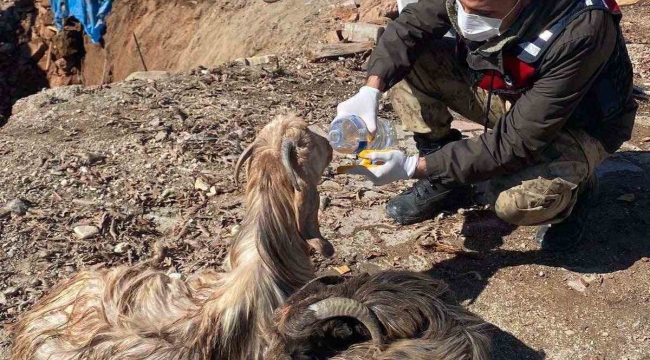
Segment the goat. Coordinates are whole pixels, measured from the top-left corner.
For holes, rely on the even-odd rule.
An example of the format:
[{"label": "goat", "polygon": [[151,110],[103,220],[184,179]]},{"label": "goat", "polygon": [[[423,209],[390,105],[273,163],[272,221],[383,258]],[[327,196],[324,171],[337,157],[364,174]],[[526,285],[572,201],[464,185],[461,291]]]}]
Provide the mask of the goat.
[{"label": "goat", "polygon": [[459,305],[446,284],[422,274],[403,271],[386,271],[371,275],[365,274],[347,279],[337,276],[331,276],[315,279],[289,298],[285,306],[277,310],[274,316],[274,329],[265,358],[272,360],[304,360],[311,359],[358,360],[364,359],[389,360],[405,359],[418,360],[488,360],[491,350],[490,340],[486,332],[488,324],[478,317]]},{"label": "goat", "polygon": [[142,264],[134,266],[83,272],[56,287],[19,320],[15,327],[15,338],[12,350],[14,359],[97,359],[161,360],[178,359],[261,359],[265,345],[266,331],[271,325],[273,312],[291,294],[315,277],[309,254],[309,244],[330,257],[334,248],[321,236],[318,226],[319,199],[317,186],[324,171],[332,159],[332,150],[327,140],[309,129],[304,121],[293,116],[284,116],[276,119],[264,127],[255,140],[238,159],[235,171],[236,183],[242,165],[247,162],[248,181],[245,202],[247,212],[239,233],[232,243],[226,263],[226,274],[208,270],[193,275],[185,281],[172,279],[159,271]]}]

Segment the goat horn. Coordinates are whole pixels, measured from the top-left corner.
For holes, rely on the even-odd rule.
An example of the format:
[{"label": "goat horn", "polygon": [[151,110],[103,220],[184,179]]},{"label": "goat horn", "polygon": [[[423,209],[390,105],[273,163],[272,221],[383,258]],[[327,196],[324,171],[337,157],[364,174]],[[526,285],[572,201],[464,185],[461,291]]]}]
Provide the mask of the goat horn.
[{"label": "goat horn", "polygon": [[248,159],[251,156],[254,149],[256,145],[256,142],[253,142],[246,148],[240,156],[238,160],[235,168],[235,172],[234,176],[235,180],[235,185],[239,187],[239,174],[241,167]]},{"label": "goat horn", "polygon": [[295,141],[290,139],[285,139],[282,144],[281,150],[281,154],[282,162],[289,177],[292,185],[295,191],[300,191],[300,189],[295,171],[292,166],[291,161],[291,154],[295,151],[296,147]]},{"label": "goat horn", "polygon": [[313,311],[318,320],[326,320],[338,317],[350,317],[358,320],[367,328],[371,335],[373,344],[378,347],[383,346],[383,337],[379,321],[374,313],[367,307],[363,304],[355,300],[346,298],[340,298],[339,297],[322,300],[309,306],[309,310]]}]

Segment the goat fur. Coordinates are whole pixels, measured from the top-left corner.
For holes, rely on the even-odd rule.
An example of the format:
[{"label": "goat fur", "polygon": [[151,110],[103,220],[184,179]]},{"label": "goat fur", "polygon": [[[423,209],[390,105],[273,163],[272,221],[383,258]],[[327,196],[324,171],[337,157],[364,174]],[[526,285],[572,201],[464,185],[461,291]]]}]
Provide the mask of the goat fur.
[{"label": "goat fur", "polygon": [[[371,276],[366,274],[348,279],[341,277],[325,277],[311,282],[288,299],[285,306],[277,310],[274,318],[275,328],[266,358],[272,360],[305,360],[310,359],[359,360],[363,359],[390,360],[406,359],[417,360],[488,360],[490,353],[490,339],[486,332],[489,324],[459,305],[447,285],[424,274],[401,271],[386,271]],[[382,346],[370,341],[370,331],[353,319],[336,317],[329,319],[318,319],[313,312],[314,305],[333,298],[353,299],[371,311],[377,318],[383,335]]]},{"label": "goat fur", "polygon": [[[14,327],[13,359],[35,360],[89,359],[94,360],[123,359],[171,360],[208,359],[261,359],[273,310],[285,302],[287,297],[314,277],[307,240],[322,251],[332,253],[331,245],[323,239],[318,228],[319,199],[317,185],[332,156],[332,150],[326,139],[309,130],[305,122],[293,116],[282,116],[264,127],[246,154],[248,179],[245,203],[247,212],[239,233],[231,246],[227,261],[227,274],[208,270],[197,273],[186,280],[173,279],[146,264],[82,272],[57,286],[20,319]],[[282,158],[282,149],[293,152]],[[292,174],[288,174],[286,164],[292,167]]]}]

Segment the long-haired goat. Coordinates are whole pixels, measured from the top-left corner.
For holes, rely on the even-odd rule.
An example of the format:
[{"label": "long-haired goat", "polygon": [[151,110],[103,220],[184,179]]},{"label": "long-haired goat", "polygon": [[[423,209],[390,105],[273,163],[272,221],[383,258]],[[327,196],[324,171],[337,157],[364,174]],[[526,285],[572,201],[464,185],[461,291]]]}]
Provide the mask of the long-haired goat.
[{"label": "long-haired goat", "polygon": [[260,359],[265,347],[266,329],[271,326],[274,309],[283,304],[288,296],[314,278],[308,243],[330,256],[334,249],[321,235],[318,228],[319,197],[316,186],[333,156],[327,140],[311,131],[302,119],[288,116],[278,118],[266,126],[238,160],[235,172],[236,181],[241,166],[247,161],[248,180],[245,204],[247,212],[239,233],[231,246],[225,275],[210,271],[196,274],[186,281],[171,279],[162,272],[141,265],[80,273],[70,280],[57,286],[16,324],[13,351],[13,359],[130,359],[164,360],[177,359]]},{"label": "long-haired goat", "polygon": [[360,360],[374,359],[379,360],[488,360],[490,353],[490,340],[486,333],[488,324],[459,305],[445,283],[419,273],[396,271],[386,271],[371,276],[366,274],[348,279],[336,276],[315,279],[289,298],[285,306],[277,310],[274,318],[275,328],[266,358],[274,360],[313,360],[317,359]]}]

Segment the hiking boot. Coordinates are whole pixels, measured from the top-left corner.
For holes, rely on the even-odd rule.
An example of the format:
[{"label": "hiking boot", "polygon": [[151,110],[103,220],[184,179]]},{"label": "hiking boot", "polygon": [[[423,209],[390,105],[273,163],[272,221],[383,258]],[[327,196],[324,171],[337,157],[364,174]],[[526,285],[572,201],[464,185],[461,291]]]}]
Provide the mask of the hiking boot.
[{"label": "hiking boot", "polygon": [[[443,210],[447,208],[451,205],[456,204],[464,199],[468,199],[471,191],[469,186],[459,187],[448,187],[436,182],[424,179],[416,182],[413,187],[405,191],[389,201],[386,208],[387,214],[399,224],[403,225],[407,225],[421,222],[434,217]],[[415,134],[414,137],[420,156],[425,156],[437,151],[448,143],[462,139],[462,134],[457,129],[451,129],[450,134],[443,139],[436,141],[432,141],[424,135]]]},{"label": "hiking boot", "polygon": [[582,241],[590,210],[595,204],[598,194],[599,187],[597,176],[593,173],[585,183],[578,197],[571,214],[562,222],[557,224],[543,225],[538,228],[535,239],[540,246],[542,250],[553,251],[558,251],[567,250],[577,245]]},{"label": "hiking boot", "polygon": [[469,200],[471,191],[469,186],[450,188],[439,183],[428,180],[419,180],[410,188],[388,202],[386,213],[400,225],[409,225],[433,218],[442,211],[449,209],[454,206],[459,206]]}]

